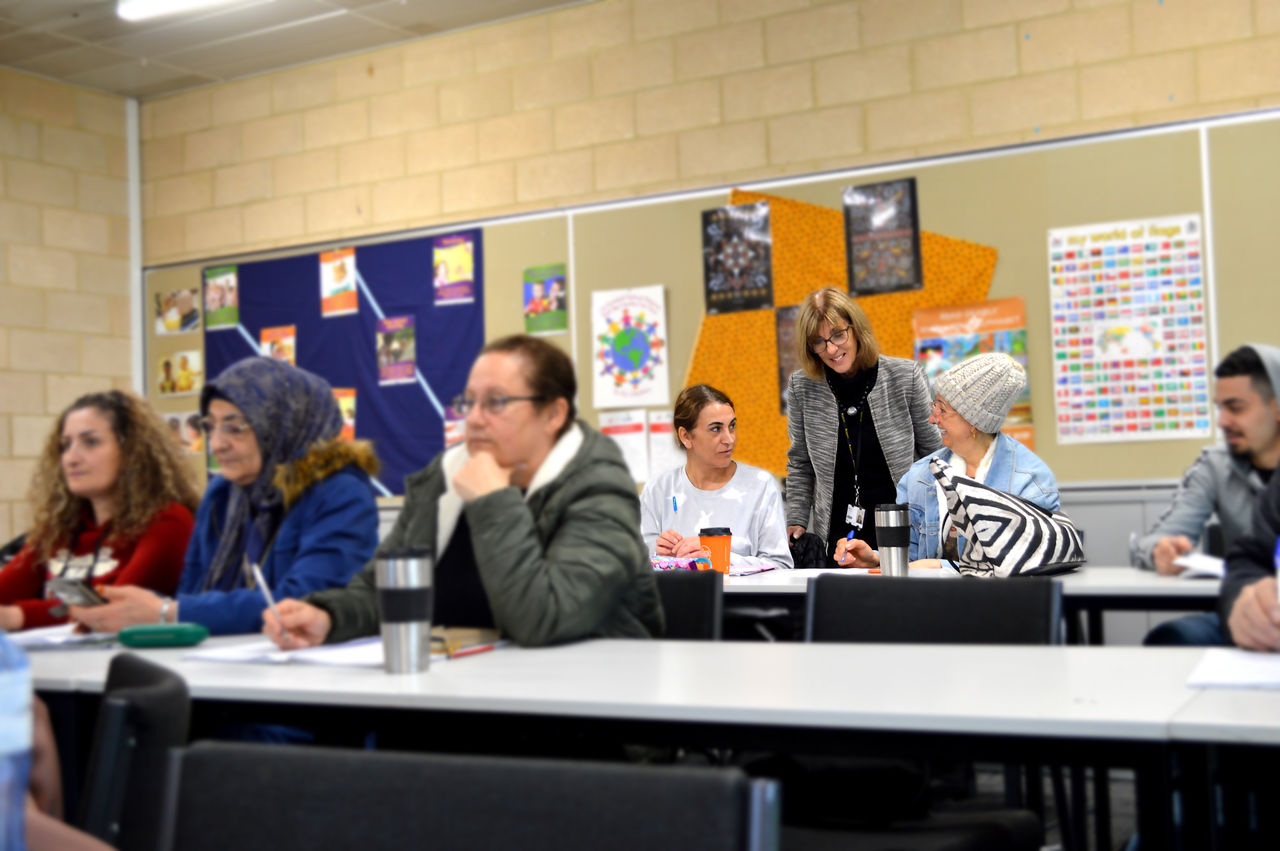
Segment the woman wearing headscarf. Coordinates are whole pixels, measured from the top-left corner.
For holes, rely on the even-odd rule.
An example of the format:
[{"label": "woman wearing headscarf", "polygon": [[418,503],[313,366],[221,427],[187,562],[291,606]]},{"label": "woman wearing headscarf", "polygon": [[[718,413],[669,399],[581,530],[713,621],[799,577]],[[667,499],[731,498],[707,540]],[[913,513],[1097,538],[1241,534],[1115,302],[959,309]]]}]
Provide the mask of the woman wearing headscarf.
[{"label": "woman wearing headscarf", "polygon": [[[664,623],[656,582],[639,529],[639,504],[634,483],[615,443],[575,417],[576,378],[567,354],[540,338],[519,334],[487,344],[471,368],[465,392],[452,406],[466,415],[466,441],[439,454],[426,469],[407,477],[405,504],[381,552],[425,547],[434,557],[432,624],[496,629],[519,644],[537,647],[589,637],[644,638],[661,634]],[[375,570],[372,563],[345,587],[282,601],[277,608],[285,630],[270,612],[264,613],[265,633],[282,646],[291,649],[375,634],[379,627]]]},{"label": "woman wearing headscarf", "polygon": [[257,565],[277,597],[295,596],[344,584],[370,559],[377,542],[377,510],[369,479],[379,465],[368,443],[338,441],[343,419],[328,383],[314,374],[270,358],[252,357],[233,364],[201,391],[203,427],[220,473],[210,483],[199,511],[176,597],[168,598],[137,587],[104,589],[110,604],[91,608],[73,607],[72,618],[95,630],[113,632],[129,624],[184,621],[203,624],[216,634],[256,632],[261,628],[262,595],[255,585],[250,565]]},{"label": "woman wearing headscarf", "polygon": [[823,540],[829,555],[850,536],[875,548],[874,508],[877,504],[894,502],[895,484],[915,461],[941,446],[938,430],[930,420],[929,389],[921,367],[908,360],[882,355],[865,313],[846,292],[828,287],[810,294],[802,304],[796,319],[795,334],[802,369],[790,375],[787,408],[791,445],[788,451],[786,488],[787,532],[792,540],[804,533],[812,515],[813,531]]},{"label": "woman wearing headscarf", "polygon": [[[915,567],[940,567],[943,560],[957,562],[964,546],[948,516],[943,490],[928,468],[931,460],[937,457],[953,472],[1033,503],[1048,511],[1060,509],[1059,492],[1053,472],[1031,449],[999,430],[1025,383],[1025,370],[1007,354],[990,353],[974,356],[950,368],[936,379],[931,421],[939,427],[944,447],[915,463],[898,483],[896,502],[910,505],[909,558]],[[860,541],[838,549],[837,560],[844,566],[872,567],[879,564],[878,555]]]}]

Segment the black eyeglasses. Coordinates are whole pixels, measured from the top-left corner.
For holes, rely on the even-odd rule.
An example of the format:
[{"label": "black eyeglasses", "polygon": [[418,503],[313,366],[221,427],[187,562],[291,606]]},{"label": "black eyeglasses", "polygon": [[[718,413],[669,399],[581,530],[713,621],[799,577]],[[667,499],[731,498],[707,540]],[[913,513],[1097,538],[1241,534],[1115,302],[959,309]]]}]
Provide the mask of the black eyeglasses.
[{"label": "black eyeglasses", "polygon": [[507,396],[493,396],[480,399],[470,398],[460,395],[453,399],[451,406],[457,413],[464,417],[468,415],[472,409],[478,405],[485,414],[493,416],[500,415],[505,409],[509,403],[520,401],[541,402],[547,400],[543,395]]},{"label": "black eyeglasses", "polygon": [[816,340],[810,343],[810,348],[816,354],[822,355],[826,350],[828,343],[838,347],[844,344],[847,341],[850,328],[846,327],[834,333],[829,337],[825,338],[820,337]]}]

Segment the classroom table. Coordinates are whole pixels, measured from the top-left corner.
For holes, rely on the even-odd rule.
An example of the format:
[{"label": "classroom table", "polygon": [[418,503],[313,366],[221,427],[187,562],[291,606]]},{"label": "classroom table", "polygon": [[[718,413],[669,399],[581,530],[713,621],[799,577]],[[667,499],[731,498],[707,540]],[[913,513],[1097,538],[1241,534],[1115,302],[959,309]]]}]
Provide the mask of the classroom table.
[{"label": "classroom table", "polygon": [[[1201,650],[1075,647],[1005,647],[597,640],[544,649],[504,648],[464,659],[437,662],[424,674],[388,675],[377,669],[203,662],[183,659],[183,650],[147,651],[143,654],[180,672],[198,704],[243,710],[246,718],[303,721],[311,709],[341,714],[350,725],[404,723],[425,734],[473,735],[486,742],[501,731],[525,730],[541,742],[560,742],[564,736],[596,736],[616,742],[757,748],[789,752],[950,756],[1048,764],[1103,764],[1133,768],[1138,782],[1139,822],[1150,847],[1167,847],[1173,825],[1169,779],[1168,721],[1196,695],[1184,683]],[[48,695],[101,692],[109,651],[60,650],[31,653],[34,687]]]},{"label": "classroom table", "polygon": [[[1165,611],[1211,610],[1215,607],[1221,582],[1215,579],[1190,579],[1166,576],[1128,566],[1085,566],[1075,572],[1055,577],[1062,585],[1064,614],[1067,619],[1068,643],[1105,644],[1102,624],[1104,612],[1117,610],[1140,611],[1156,610]],[[789,610],[802,618],[808,581],[811,577],[828,572],[864,577],[871,582],[877,577],[862,570],[812,570],[774,570],[748,576],[727,577],[725,585],[726,607],[776,608]],[[945,580],[960,578],[950,569],[912,569],[909,574],[914,578]],[[1080,629],[1080,616],[1087,618],[1086,632]]]}]

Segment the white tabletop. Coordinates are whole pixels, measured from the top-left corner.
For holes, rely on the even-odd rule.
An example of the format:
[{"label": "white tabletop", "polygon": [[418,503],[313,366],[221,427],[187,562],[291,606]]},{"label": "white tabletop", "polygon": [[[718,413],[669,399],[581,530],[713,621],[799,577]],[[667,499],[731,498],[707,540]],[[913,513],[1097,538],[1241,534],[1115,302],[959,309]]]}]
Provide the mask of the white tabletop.
[{"label": "white tabletop", "polygon": [[[1220,579],[1188,579],[1166,576],[1128,566],[1085,566],[1076,572],[1058,577],[1065,597],[1114,597],[1121,596],[1195,599],[1200,600],[1217,598],[1220,587]],[[838,569],[830,570],[774,570],[748,576],[726,578],[725,591],[731,594],[804,594],[810,577],[829,572],[853,576],[876,577],[863,570]],[[948,569],[912,569],[909,574],[914,578],[957,578],[958,574]]]},{"label": "white tabletop", "polygon": [[[388,675],[377,669],[218,663],[182,660],[182,650],[148,651],[144,654],[181,672],[195,698],[387,708],[413,708],[639,720],[714,721],[770,726],[1144,740],[1165,740],[1169,720],[1195,693],[1184,684],[1202,651],[1095,647],[1005,647],[597,640],[548,649],[504,648],[464,659],[436,663],[424,674]],[[31,653],[33,676],[37,689],[100,691],[109,651],[75,650]]]},{"label": "white tabletop", "polygon": [[1207,688],[1195,690],[1193,697],[1175,715],[1170,724],[1170,737],[1175,740],[1221,744],[1280,745],[1280,689]]}]

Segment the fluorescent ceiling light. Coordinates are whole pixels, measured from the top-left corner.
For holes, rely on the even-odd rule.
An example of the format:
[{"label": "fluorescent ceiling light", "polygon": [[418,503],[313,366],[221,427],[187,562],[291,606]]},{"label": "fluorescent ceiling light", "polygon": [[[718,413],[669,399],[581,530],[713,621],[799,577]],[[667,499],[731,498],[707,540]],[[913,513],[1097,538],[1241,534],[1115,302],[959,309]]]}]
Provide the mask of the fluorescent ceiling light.
[{"label": "fluorescent ceiling light", "polygon": [[[117,0],[117,16],[128,21],[139,21],[157,17],[186,13],[218,6],[230,5],[244,0]],[[272,2],[272,0],[258,0],[253,5],[265,2]]]}]

